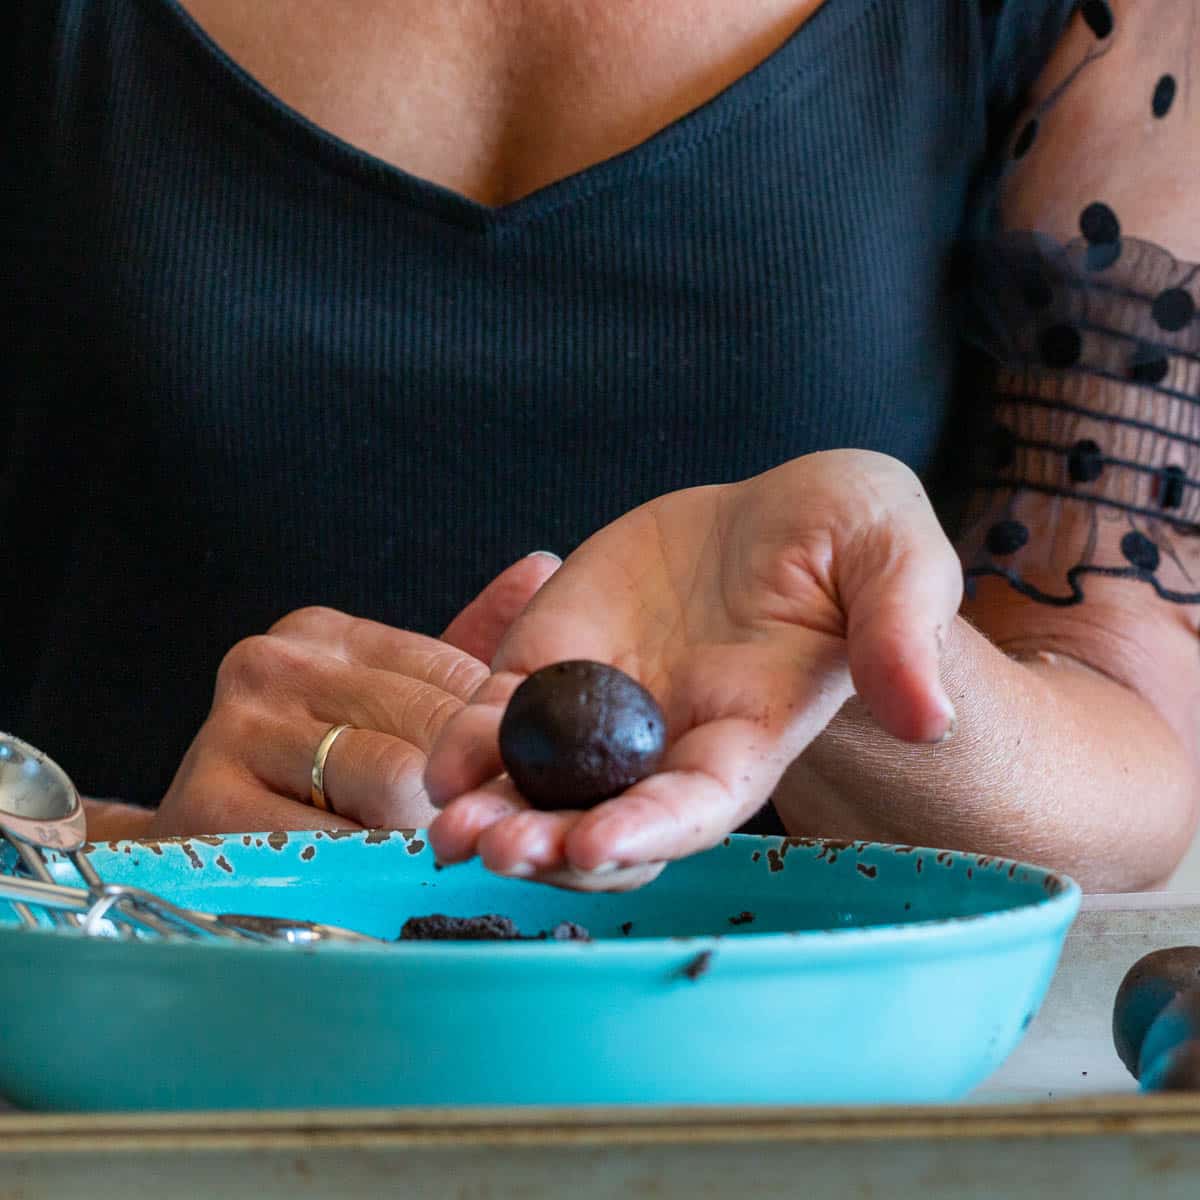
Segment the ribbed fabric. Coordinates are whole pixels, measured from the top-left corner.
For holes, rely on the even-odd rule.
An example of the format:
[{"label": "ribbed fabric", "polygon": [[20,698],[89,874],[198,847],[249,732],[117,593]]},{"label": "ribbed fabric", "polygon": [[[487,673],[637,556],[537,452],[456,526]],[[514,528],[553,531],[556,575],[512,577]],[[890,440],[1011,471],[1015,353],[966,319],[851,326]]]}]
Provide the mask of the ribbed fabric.
[{"label": "ribbed fabric", "polygon": [[830,0],[786,45],[721,95],[639,147],[506,207],[492,211],[357,153],[279,104],[212,46],[172,0],[9,0],[3,173],[13,241],[3,366],[10,415],[0,469],[0,511],[8,569],[0,591],[0,721],[56,755],[89,793],[156,802],[205,713],[223,652],[294,607],[319,603],[434,634],[502,567],[534,548],[567,553],[592,531],[651,496],[683,486],[739,479],[822,447],[852,446],[888,452],[935,477],[956,392],[953,306],[947,303],[948,262],[966,223],[985,213],[990,144],[1053,44],[1070,0]]}]

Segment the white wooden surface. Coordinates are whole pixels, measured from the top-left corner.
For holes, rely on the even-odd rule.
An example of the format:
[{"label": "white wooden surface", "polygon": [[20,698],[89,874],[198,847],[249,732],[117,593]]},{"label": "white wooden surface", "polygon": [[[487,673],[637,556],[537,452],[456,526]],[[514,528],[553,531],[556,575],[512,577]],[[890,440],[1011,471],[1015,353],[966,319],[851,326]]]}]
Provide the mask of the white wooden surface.
[{"label": "white wooden surface", "polygon": [[1170,892],[1123,896],[1087,896],[1065,943],[1062,959],[1042,1008],[1020,1045],[994,1076],[974,1094],[977,1101],[1019,1101],[1061,1099],[1092,1094],[1133,1093],[1137,1085],[1116,1056],[1111,1033],[1112,1006],[1117,988],[1129,967],[1147,952],[1176,945],[1200,945],[1200,895]]}]

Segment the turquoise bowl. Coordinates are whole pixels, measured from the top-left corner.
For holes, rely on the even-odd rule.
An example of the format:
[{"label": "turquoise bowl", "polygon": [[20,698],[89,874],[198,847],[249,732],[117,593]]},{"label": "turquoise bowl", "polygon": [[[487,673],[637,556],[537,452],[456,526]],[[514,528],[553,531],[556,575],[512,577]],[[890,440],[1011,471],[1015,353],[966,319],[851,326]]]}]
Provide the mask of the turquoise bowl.
[{"label": "turquoise bowl", "polygon": [[1013,1049],[1043,999],[1081,895],[1075,882],[1033,866],[966,854],[889,845],[739,836],[669,868],[653,884],[630,894],[584,895],[492,876],[475,863],[440,870],[421,833],[243,835],[159,843],[116,843],[91,851],[103,878],[143,886],[191,907],[314,919],[393,939],[409,915],[503,913],[529,933],[572,919],[592,931],[592,943],[413,943],[373,946],[88,939],[65,929],[23,929],[0,901],[0,1094],[28,1109],[83,1110],[439,1105],[915,1103],[955,1100],[981,1082]]}]

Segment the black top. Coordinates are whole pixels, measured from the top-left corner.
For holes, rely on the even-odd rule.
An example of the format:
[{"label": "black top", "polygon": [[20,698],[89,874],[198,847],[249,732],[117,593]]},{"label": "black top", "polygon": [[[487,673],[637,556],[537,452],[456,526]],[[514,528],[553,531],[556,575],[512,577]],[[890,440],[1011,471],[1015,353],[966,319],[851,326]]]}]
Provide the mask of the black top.
[{"label": "black top", "polygon": [[802,454],[839,445],[886,451],[933,478],[951,431],[957,361],[949,265],[965,228],[987,222],[989,185],[1021,96],[1054,45],[1071,0],[829,0],[784,46],[725,92],[638,147],[512,204],[491,210],[357,152],[281,105],[220,52],[172,0],[10,0],[0,21],[5,227],[14,231],[2,333],[7,417],[0,466],[0,516],[7,567],[0,591],[0,722],[58,757],[86,793],[156,802],[207,710],[216,667],[228,647],[296,607],[317,602],[433,634],[497,571],[534,548],[566,553],[607,520],[668,489],[745,477]]}]

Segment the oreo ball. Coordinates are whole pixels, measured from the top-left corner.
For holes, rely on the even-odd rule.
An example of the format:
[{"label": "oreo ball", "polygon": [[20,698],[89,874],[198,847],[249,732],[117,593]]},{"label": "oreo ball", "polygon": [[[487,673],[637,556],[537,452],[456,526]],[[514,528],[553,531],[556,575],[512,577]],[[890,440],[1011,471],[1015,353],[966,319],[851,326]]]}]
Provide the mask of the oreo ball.
[{"label": "oreo ball", "polygon": [[1158,1057],[1143,1073],[1141,1084],[1144,1091],[1200,1091],[1200,1041],[1187,1041],[1176,1045]]},{"label": "oreo ball", "polygon": [[1138,1076],[1144,1087],[1150,1087],[1150,1080],[1160,1078],[1164,1068],[1160,1060],[1186,1043],[1200,1041],[1200,991],[1180,992],[1160,1013],[1146,1033],[1139,1058]]},{"label": "oreo ball", "polygon": [[1151,1025],[1167,1005],[1181,992],[1200,987],[1200,947],[1182,946],[1155,951],[1138,960],[1126,974],[1116,994],[1113,1013],[1113,1040],[1119,1057],[1129,1071],[1136,1077],[1144,1038]]},{"label": "oreo ball", "polygon": [[654,697],[629,676],[612,666],[584,660],[555,663],[530,675],[512,694],[499,730],[499,750],[506,769],[517,789],[533,807],[544,810],[587,809],[617,795],[656,770],[665,750],[665,720]]}]

